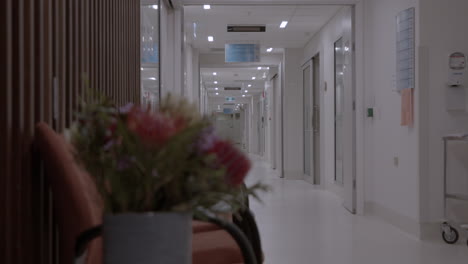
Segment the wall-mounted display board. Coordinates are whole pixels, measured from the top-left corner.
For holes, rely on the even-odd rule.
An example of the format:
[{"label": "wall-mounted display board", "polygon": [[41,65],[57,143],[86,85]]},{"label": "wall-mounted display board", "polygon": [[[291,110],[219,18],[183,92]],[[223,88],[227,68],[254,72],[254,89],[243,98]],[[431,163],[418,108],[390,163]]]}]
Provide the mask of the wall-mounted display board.
[{"label": "wall-mounted display board", "polygon": [[410,88],[414,88],[415,84],[415,8],[409,8],[399,13],[396,18],[396,56],[397,57],[396,64],[396,80],[397,90],[399,91]]}]

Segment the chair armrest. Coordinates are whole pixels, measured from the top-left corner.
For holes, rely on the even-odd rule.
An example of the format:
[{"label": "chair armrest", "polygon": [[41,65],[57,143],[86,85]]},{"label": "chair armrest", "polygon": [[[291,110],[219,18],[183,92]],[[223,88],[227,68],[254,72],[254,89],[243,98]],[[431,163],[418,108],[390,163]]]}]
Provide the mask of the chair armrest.
[{"label": "chair armrest", "polygon": [[214,217],[209,217],[208,221],[221,227],[232,236],[241,250],[244,261],[244,264],[257,264],[256,255],[255,257],[254,251],[250,242],[243,232],[236,225],[231,223]]},{"label": "chair armrest", "polygon": [[101,236],[102,236],[102,225],[99,225],[84,231],[77,237],[75,247],[75,264],[77,259],[81,258],[83,254],[84,254],[89,243],[93,240]]}]

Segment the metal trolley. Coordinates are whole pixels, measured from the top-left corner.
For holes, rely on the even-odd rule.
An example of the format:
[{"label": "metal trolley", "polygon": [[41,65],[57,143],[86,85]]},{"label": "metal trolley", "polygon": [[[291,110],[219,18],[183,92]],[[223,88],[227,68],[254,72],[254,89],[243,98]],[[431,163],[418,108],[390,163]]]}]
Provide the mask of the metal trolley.
[{"label": "metal trolley", "polygon": [[[446,243],[451,244],[455,244],[459,240],[461,231],[466,238],[468,234],[468,224],[453,220],[449,220],[447,206],[447,199],[450,199],[460,201],[468,201],[468,195],[463,194],[451,193],[449,192],[447,184],[447,152],[448,142],[451,141],[465,142],[468,143],[468,134],[459,134],[455,135],[448,135],[443,137],[444,145],[444,209],[444,213],[445,221],[441,225],[442,238]],[[468,245],[468,239],[467,242]]]}]

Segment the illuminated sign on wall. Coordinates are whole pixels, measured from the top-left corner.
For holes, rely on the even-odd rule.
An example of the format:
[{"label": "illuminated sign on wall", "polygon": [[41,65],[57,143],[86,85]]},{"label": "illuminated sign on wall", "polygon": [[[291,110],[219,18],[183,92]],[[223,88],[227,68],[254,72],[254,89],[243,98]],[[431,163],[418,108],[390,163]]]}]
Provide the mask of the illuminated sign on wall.
[{"label": "illuminated sign on wall", "polygon": [[260,45],[258,44],[225,44],[225,62],[259,62],[260,60]]}]

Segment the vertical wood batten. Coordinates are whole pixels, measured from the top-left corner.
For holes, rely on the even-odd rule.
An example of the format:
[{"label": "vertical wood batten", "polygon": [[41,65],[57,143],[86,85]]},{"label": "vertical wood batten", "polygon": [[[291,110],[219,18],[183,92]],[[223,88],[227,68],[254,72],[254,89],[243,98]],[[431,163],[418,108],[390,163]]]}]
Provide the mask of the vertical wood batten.
[{"label": "vertical wood batten", "polygon": [[[12,92],[12,113],[13,117],[12,124],[12,129],[17,132],[12,134],[13,144],[14,148],[12,148],[13,161],[12,182],[12,199],[11,201],[14,205],[11,212],[13,223],[20,223],[21,198],[20,194],[22,169],[21,162],[23,145],[21,141],[21,135],[23,132],[23,107],[22,109],[24,82],[24,73],[23,69],[24,65],[23,59],[24,55],[24,41],[23,36],[24,28],[23,1],[19,0],[13,2],[13,62],[13,87],[15,87]],[[13,254],[12,255],[13,263],[21,263],[20,249],[21,247],[21,225],[16,225],[13,226],[11,242]]]},{"label": "vertical wood batten", "polygon": [[12,236],[12,230],[8,227],[12,226],[12,221],[10,212],[12,207],[10,185],[11,187],[11,172],[10,168],[11,160],[11,142],[11,96],[12,84],[11,80],[12,72],[12,5],[11,0],[7,0],[0,3],[0,7],[5,13],[1,15],[0,36],[4,41],[0,41],[0,49],[4,58],[6,63],[0,65],[0,82],[5,88],[0,90],[1,95],[0,100],[2,112],[0,114],[1,118],[0,123],[2,146],[5,146],[5,151],[0,154],[2,168],[4,168],[5,174],[0,180],[1,196],[0,202],[4,210],[0,214],[1,222],[0,229],[2,234],[0,244],[0,256],[4,256],[5,263],[10,263],[12,259],[11,252],[12,252],[10,243]]},{"label": "vertical wood batten", "polygon": [[139,92],[135,82],[137,73],[134,66],[139,59],[133,56],[139,52],[133,49],[134,37],[139,30],[139,24],[134,24],[133,18],[140,14],[133,14],[138,1],[134,0],[105,0],[101,1],[85,0],[2,0],[0,4],[0,57],[5,60],[0,66],[0,85],[5,88],[0,89],[0,145],[4,147],[0,153],[0,165],[2,171],[0,181],[0,263],[37,263],[41,264],[64,263],[58,257],[59,250],[53,208],[53,197],[43,172],[40,158],[32,148],[35,124],[40,121],[48,122],[56,131],[61,132],[70,125],[74,118],[73,114],[79,106],[79,100],[84,94],[83,74],[87,73],[92,88],[101,90],[101,92],[114,98],[118,105],[135,99],[133,95]]},{"label": "vertical wood batten", "polygon": [[[19,194],[22,200],[21,204],[21,208],[29,208],[20,212],[19,216],[23,223],[21,233],[21,252],[33,252],[32,240],[30,239],[33,224],[31,212],[32,204],[32,185],[33,175],[31,166],[24,166],[24,164],[31,164],[32,154],[32,144],[34,129],[34,95],[35,97],[34,88],[35,84],[34,73],[34,23],[34,0],[24,0],[24,34],[23,38],[24,44],[24,67],[23,67],[25,83],[24,82],[23,103],[23,109],[24,131],[21,136],[21,140],[23,144],[21,163],[23,168],[21,184],[21,188]],[[32,263],[32,254],[23,254],[21,256],[23,263]]]}]

